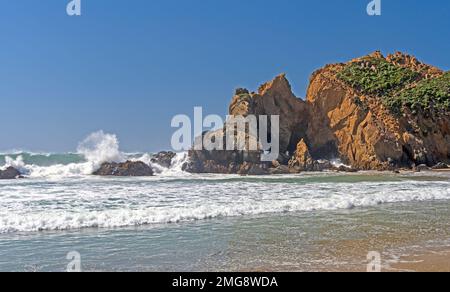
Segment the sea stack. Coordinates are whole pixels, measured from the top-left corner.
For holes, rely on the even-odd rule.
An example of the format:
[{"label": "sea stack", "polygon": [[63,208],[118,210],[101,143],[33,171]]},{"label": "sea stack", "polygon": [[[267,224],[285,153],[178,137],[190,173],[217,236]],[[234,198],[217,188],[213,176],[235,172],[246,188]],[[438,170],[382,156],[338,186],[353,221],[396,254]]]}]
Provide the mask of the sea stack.
[{"label": "sea stack", "polygon": [[238,89],[230,104],[229,115],[280,115],[280,154],[278,159],[271,163],[262,163],[256,159],[260,153],[255,153],[220,151],[190,151],[190,162],[184,166],[188,172],[242,173],[256,165],[268,172],[275,173],[281,169],[291,172],[324,170],[331,167],[330,159],[338,159],[352,170],[386,170],[411,169],[418,164],[430,167],[450,164],[450,73],[423,63],[412,56],[398,52],[384,57],[379,51],[375,53],[343,63],[328,65],[312,74],[305,99],[300,99],[293,94],[290,83],[284,74],[261,86],[257,93],[251,93],[246,89]]}]

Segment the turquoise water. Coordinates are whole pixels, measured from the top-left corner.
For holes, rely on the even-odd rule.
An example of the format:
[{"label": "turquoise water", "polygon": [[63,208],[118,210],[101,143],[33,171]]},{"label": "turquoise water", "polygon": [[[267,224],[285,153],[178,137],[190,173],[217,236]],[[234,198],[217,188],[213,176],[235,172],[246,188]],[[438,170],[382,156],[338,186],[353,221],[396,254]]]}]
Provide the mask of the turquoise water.
[{"label": "turquoise water", "polygon": [[4,165],[6,162],[6,157],[9,157],[15,160],[19,157],[22,157],[25,164],[30,165],[45,166],[49,166],[57,164],[66,165],[73,163],[80,163],[86,161],[82,155],[74,153],[54,154],[50,153],[46,154],[23,152],[19,151],[12,154],[0,154],[0,165]]}]

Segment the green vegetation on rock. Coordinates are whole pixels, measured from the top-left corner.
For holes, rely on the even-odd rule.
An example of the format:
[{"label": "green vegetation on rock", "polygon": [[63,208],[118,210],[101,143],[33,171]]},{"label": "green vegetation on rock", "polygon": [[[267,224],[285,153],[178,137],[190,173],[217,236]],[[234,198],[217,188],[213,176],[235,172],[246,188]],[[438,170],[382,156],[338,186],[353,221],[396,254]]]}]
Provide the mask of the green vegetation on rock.
[{"label": "green vegetation on rock", "polygon": [[393,65],[384,59],[378,58],[368,58],[360,61],[348,64],[338,75],[338,77],[349,85],[357,89],[365,94],[384,96],[415,81],[420,77],[419,73],[412,71],[408,69]]},{"label": "green vegetation on rock", "polygon": [[393,64],[384,59],[371,57],[347,64],[343,70],[338,73],[337,77],[350,86],[364,94],[377,96],[382,98],[383,102],[393,113],[400,114],[404,107],[410,108],[414,113],[420,110],[430,111],[433,110],[439,110],[450,111],[450,72],[446,73],[441,77],[419,81],[422,76],[418,73],[413,71]]},{"label": "green vegetation on rock", "polygon": [[413,87],[400,92],[388,100],[387,104],[389,108],[394,108],[409,107],[414,113],[420,110],[431,111],[435,110],[442,111],[450,111],[450,72],[446,72],[443,76],[436,78],[423,80],[417,83],[417,85]]}]

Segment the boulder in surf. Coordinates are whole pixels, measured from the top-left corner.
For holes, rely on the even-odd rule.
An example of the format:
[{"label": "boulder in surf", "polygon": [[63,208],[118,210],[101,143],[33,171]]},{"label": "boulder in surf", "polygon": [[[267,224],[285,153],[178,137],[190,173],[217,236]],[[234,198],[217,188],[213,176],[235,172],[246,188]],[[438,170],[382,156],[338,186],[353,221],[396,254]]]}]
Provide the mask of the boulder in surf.
[{"label": "boulder in surf", "polygon": [[154,172],[150,166],[140,161],[128,161],[123,163],[109,162],[103,163],[99,169],[93,173],[93,175],[102,176],[107,176],[130,177],[136,177],[153,176]]},{"label": "boulder in surf", "polygon": [[15,179],[20,178],[22,177],[20,172],[16,169],[13,167],[9,167],[4,170],[0,170],[0,179],[6,180],[7,179]]}]

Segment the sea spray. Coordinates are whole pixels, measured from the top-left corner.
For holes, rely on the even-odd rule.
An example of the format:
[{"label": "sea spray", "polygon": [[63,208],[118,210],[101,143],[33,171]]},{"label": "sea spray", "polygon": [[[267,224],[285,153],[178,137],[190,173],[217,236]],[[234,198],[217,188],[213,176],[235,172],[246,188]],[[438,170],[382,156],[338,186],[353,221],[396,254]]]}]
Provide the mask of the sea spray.
[{"label": "sea spray", "polygon": [[80,143],[77,149],[78,153],[83,155],[87,161],[93,163],[94,168],[100,167],[102,163],[107,162],[123,162],[126,160],[125,156],[119,149],[119,142],[115,134],[106,134],[102,131],[98,131],[89,135],[87,138]]},{"label": "sea spray", "polygon": [[119,142],[116,136],[117,135],[105,133],[102,130],[91,134],[79,144],[77,151],[78,155],[84,157],[84,161],[80,163],[72,163],[65,165],[60,164],[48,166],[48,167],[31,166],[30,177],[47,177],[51,176],[56,177],[64,177],[90,175],[100,167],[103,162],[122,162],[126,160],[126,155],[119,150]]},{"label": "sea spray", "polygon": [[[23,153],[5,156],[4,155],[5,165],[1,168],[5,168],[10,166],[15,168],[25,175],[31,177],[65,177],[85,175],[90,175],[96,170],[105,162],[122,162],[126,160],[126,155],[119,150],[119,142],[116,135],[104,133],[102,130],[91,134],[79,144],[76,154],[72,153],[64,154],[43,154]],[[29,163],[25,163],[24,156],[25,156]]]},{"label": "sea spray", "polygon": [[123,162],[127,160],[136,161],[141,161],[151,166],[155,173],[159,176],[183,176],[188,174],[182,171],[182,165],[187,161],[188,157],[187,152],[177,154],[173,159],[169,168],[160,165],[152,161],[154,155],[147,153],[132,153],[128,154],[120,151],[119,141],[116,135],[99,131],[91,134],[78,145],[77,153],[68,153],[64,154],[46,153],[16,152],[9,154],[0,154],[0,168],[5,168],[11,166],[17,169],[26,176],[32,178],[44,178],[49,177],[61,179],[68,177],[89,176],[94,172],[105,162]]},{"label": "sea spray", "polygon": [[332,165],[336,168],[342,167],[351,168],[351,166],[343,163],[341,159],[337,158],[335,159],[333,159],[330,161]]},{"label": "sea spray", "polygon": [[165,172],[165,174],[174,175],[187,175],[187,173],[182,170],[183,166],[189,159],[189,157],[188,152],[180,152],[182,153],[177,153],[175,157],[172,159],[172,163],[170,168]]},{"label": "sea spray", "polygon": [[16,169],[20,172],[25,174],[27,171],[24,161],[22,156],[17,156],[14,160],[12,157],[8,156],[6,156],[5,159],[5,164],[3,168],[12,167]]}]

